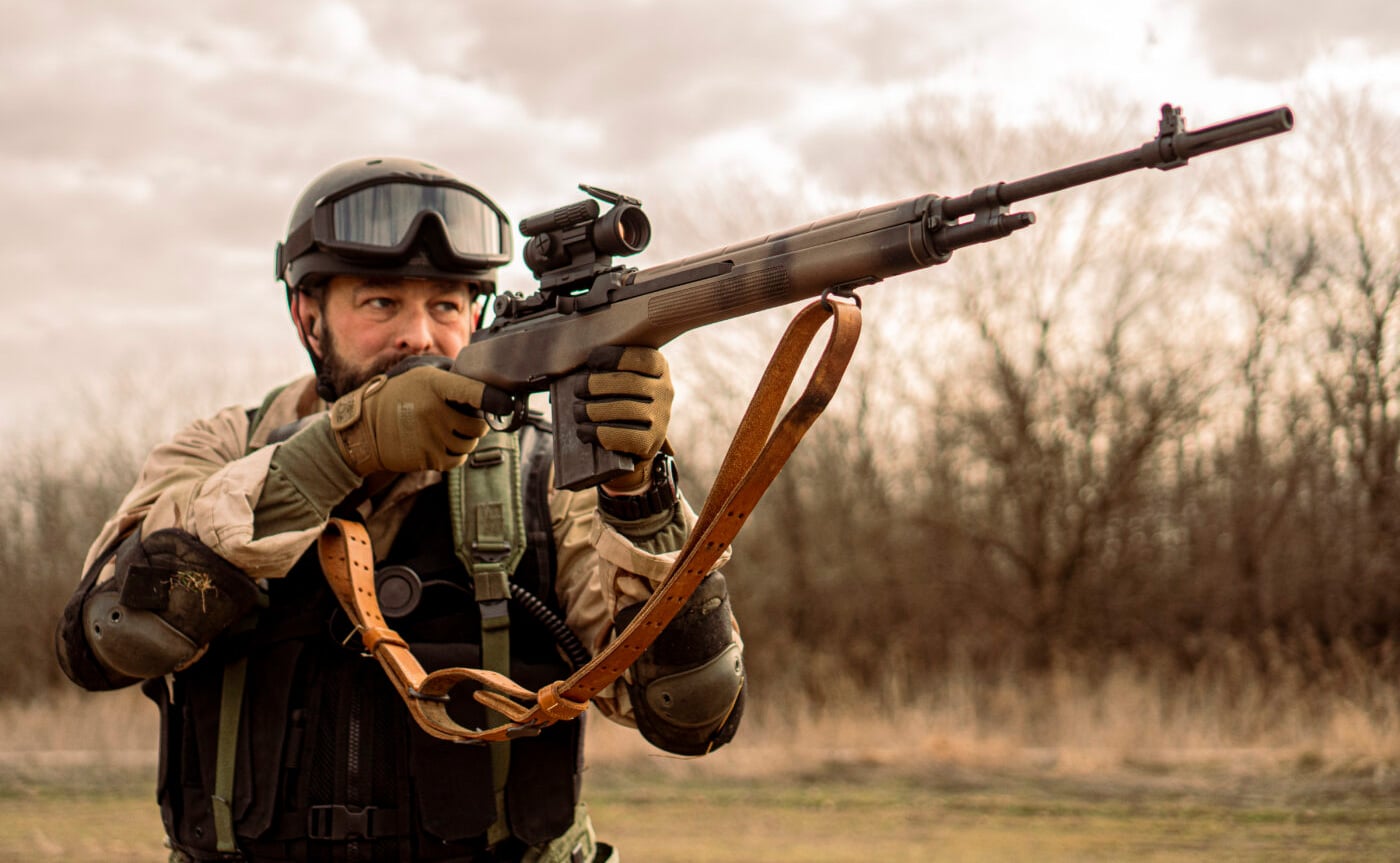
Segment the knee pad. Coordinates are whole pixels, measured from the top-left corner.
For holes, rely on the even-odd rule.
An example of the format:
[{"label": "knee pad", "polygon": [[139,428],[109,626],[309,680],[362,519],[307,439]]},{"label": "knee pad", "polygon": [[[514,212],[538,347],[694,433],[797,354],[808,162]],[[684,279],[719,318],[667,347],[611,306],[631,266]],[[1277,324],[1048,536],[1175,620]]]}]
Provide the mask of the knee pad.
[{"label": "knee pad", "polygon": [[145,679],[165,675],[193,659],[198,651],[257,604],[259,589],[245,574],[185,531],[170,529],[158,531],[142,539],[138,533],[128,538],[117,551],[115,576],[94,589],[82,604],[82,623],[89,648],[103,667],[129,678]]},{"label": "knee pad", "polygon": [[[629,669],[627,686],[639,730],[650,743],[666,751],[684,755],[701,755],[728,742],[737,730],[744,703],[745,674],[740,646],[735,637],[731,608],[723,575],[715,571],[706,577],[671,623]],[[641,610],[642,603],[619,610],[614,624],[617,631],[624,629]]]}]

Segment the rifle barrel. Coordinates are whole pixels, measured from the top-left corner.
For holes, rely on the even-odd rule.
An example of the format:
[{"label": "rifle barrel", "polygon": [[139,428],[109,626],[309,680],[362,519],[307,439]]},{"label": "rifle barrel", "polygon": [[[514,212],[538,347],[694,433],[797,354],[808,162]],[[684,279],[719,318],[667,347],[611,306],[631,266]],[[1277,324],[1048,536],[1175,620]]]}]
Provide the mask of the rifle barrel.
[{"label": "rifle barrel", "polygon": [[[1285,106],[1212,125],[1203,129],[1159,136],[1137,148],[1020,180],[995,184],[992,188],[999,204],[1007,205],[1135,170],[1157,167],[1165,170],[1182,165],[1191,157],[1289,131],[1293,125],[1292,111]],[[944,218],[952,220],[973,213],[985,199],[978,191],[966,195],[946,199],[941,211]]]}]

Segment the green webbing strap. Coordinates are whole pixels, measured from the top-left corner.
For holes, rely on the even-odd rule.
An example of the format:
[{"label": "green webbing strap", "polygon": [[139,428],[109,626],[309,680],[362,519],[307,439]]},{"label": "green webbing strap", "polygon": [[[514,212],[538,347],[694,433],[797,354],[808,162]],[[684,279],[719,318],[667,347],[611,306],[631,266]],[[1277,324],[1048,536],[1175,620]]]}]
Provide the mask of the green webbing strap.
[{"label": "green webbing strap", "polygon": [[[247,667],[246,654],[225,665],[223,673],[216,752],[215,776],[211,807],[215,825],[216,847],[218,851],[230,853],[238,851],[234,836],[232,804],[236,771],[237,747]],[[268,393],[259,408],[249,413],[249,425],[245,447],[250,444],[254,434],[272,403],[286,387],[278,387]],[[243,632],[252,629],[257,621],[254,612],[232,627],[229,632]]]},{"label": "green webbing strap", "polygon": [[[448,473],[448,486],[456,553],[471,577],[480,612],[482,669],[510,676],[509,598],[509,580],[526,548],[518,437],[513,433],[493,431],[483,438],[463,466]],[[511,835],[505,806],[505,790],[509,769],[510,742],[491,743],[493,784],[498,815],[488,832],[488,842],[494,844]],[[506,723],[506,717],[487,710],[487,725]]]},{"label": "green webbing strap", "polygon": [[286,389],[286,384],[275,388],[267,394],[259,407],[249,413],[249,422],[245,446],[245,450],[249,444],[275,399]]},{"label": "green webbing strap", "polygon": [[231,852],[238,850],[234,839],[232,807],[238,736],[247,662],[246,655],[226,665],[223,675],[212,808],[218,852]]},{"label": "green webbing strap", "polygon": [[[493,431],[487,434],[469,456],[465,464],[448,474],[450,499],[457,556],[474,579],[479,575],[500,575],[500,585],[505,586],[525,552],[525,537],[518,437],[513,433]],[[500,598],[509,597],[507,589]]]}]

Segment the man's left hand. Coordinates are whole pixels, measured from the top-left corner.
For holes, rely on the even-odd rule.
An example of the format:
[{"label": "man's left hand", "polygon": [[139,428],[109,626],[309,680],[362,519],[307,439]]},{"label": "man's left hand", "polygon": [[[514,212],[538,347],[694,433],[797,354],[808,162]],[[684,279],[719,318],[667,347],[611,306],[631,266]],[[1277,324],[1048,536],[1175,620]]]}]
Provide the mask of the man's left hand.
[{"label": "man's left hand", "polygon": [[580,384],[575,408],[578,433],[582,439],[616,452],[631,454],[638,459],[637,469],[603,484],[606,491],[623,494],[641,489],[649,480],[652,460],[665,443],[674,393],[666,360],[659,350],[645,347],[602,346],[591,351],[587,364],[590,373]]}]

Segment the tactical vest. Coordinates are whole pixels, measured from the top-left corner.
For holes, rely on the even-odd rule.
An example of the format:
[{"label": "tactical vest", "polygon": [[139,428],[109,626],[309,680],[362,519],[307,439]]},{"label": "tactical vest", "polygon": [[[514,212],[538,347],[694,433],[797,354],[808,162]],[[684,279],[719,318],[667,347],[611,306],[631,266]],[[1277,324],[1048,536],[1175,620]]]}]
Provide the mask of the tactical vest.
[{"label": "tactical vest", "polygon": [[[159,705],[163,724],[157,798],[172,845],[197,860],[241,860],[227,845],[229,833],[254,858],[307,860],[471,860],[499,837],[498,806],[508,812],[509,841],[532,845],[551,840],[571,826],[579,796],[583,723],[557,723],[539,735],[510,742],[503,801],[494,786],[492,748],[438,740],[417,728],[376,661],[366,655],[322,577],[314,546],[284,578],[270,583],[266,605],[239,631],[220,636],[197,663],[170,678],[148,681],[142,688]],[[415,607],[392,622],[426,670],[482,664],[482,613],[454,540],[453,520],[467,517],[449,502],[449,482],[419,492],[388,554],[377,567],[408,566],[423,587]],[[525,549],[511,579],[528,594],[523,599],[562,617],[555,595],[556,561],[548,502],[550,440],[541,422],[519,432]],[[539,687],[569,674],[550,624],[514,598],[509,601],[510,676],[527,687]],[[453,692],[449,714],[468,728],[487,725],[484,709],[465,692]],[[502,469],[487,458],[457,470]]]}]

